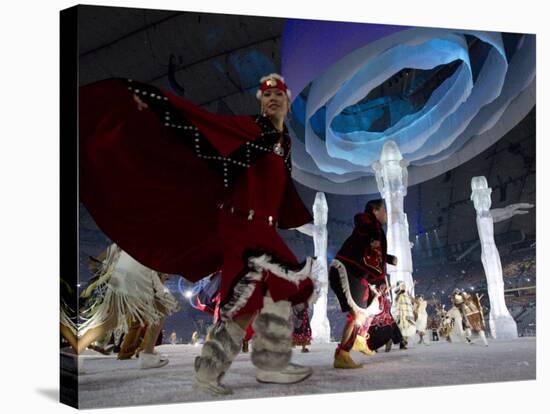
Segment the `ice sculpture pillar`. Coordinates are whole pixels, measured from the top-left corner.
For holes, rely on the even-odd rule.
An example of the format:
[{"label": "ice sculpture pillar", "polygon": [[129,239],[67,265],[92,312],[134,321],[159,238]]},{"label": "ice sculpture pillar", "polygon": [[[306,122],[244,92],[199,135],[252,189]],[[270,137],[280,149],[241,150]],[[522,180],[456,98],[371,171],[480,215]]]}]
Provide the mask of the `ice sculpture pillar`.
[{"label": "ice sculpture pillar", "polygon": [[[484,176],[472,177],[471,184],[472,191],[471,198],[477,213],[476,221],[481,245],[481,260],[486,274],[488,293],[490,304],[490,311],[489,324],[492,337],[496,339],[506,339],[517,338],[517,327],[505,304],[504,291],[504,284],[500,257],[494,239],[494,220],[492,214],[489,210],[491,206],[491,195],[492,189],[488,187],[487,179]],[[495,215],[498,221],[505,219],[504,215],[499,212],[507,209],[495,209]]]},{"label": "ice sculpture pillar", "polygon": [[330,340],[330,326],[327,314],[328,284],[327,245],[327,233],[328,209],[325,194],[321,192],[317,192],[313,206],[314,224],[313,235],[315,256],[317,257],[315,269],[319,292],[319,296],[313,308],[313,315],[311,320],[312,338],[313,342],[318,343],[328,343]]},{"label": "ice sculpture pillar", "polygon": [[378,189],[382,197],[385,201],[388,214],[387,232],[388,252],[398,258],[397,266],[389,266],[390,282],[392,286],[396,286],[400,281],[404,281],[408,291],[414,296],[414,285],[412,275],[412,265],[411,244],[409,240],[408,222],[407,216],[404,212],[404,198],[407,193],[408,174],[407,170],[408,162],[403,158],[397,145],[394,141],[389,140],[384,144],[380,158],[372,166],[375,172]]}]

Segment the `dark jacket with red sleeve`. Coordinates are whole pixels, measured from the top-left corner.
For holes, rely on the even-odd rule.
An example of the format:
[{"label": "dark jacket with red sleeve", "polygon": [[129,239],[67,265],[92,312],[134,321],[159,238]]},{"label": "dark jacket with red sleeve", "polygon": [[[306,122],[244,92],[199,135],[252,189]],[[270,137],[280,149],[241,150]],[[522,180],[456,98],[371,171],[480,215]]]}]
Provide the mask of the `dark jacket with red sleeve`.
[{"label": "dark jacket with red sleeve", "polygon": [[[365,212],[355,215],[354,220],[354,228],[353,232],[346,240],[337,254],[336,258],[347,266],[352,266],[364,272],[369,282],[384,280],[386,273],[386,263],[394,263],[394,256],[387,254],[387,240],[382,225],[376,218],[374,214]],[[374,248],[371,247],[371,241],[380,241],[380,248]]]}]

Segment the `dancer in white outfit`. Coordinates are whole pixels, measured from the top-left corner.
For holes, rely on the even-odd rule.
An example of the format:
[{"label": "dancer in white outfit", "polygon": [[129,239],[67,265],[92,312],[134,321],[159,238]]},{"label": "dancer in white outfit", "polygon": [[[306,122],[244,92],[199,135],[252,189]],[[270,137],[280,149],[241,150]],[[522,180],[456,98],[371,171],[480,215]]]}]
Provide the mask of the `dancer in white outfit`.
[{"label": "dancer in white outfit", "polygon": [[427,303],[422,295],[419,295],[415,300],[414,304],[415,308],[414,312],[416,320],[416,331],[419,336],[419,344],[424,343],[425,345],[429,345],[428,340],[429,342],[428,336],[426,336],[427,322]]},{"label": "dancer in white outfit", "polygon": [[79,327],[78,353],[84,351],[89,344],[111,331],[115,332],[115,336],[128,331],[128,326],[127,322],[130,317],[143,325],[147,325],[148,333],[144,349],[139,356],[141,368],[153,368],[162,366],[167,364],[169,360],[161,358],[159,354],[154,352],[154,345],[163,325],[165,316],[177,310],[177,301],[165,287],[161,281],[158,273],[144,266],[113,243],[105,252],[103,260],[98,270],[97,280],[82,293],[83,298],[90,298],[86,308],[80,315],[85,321]]}]

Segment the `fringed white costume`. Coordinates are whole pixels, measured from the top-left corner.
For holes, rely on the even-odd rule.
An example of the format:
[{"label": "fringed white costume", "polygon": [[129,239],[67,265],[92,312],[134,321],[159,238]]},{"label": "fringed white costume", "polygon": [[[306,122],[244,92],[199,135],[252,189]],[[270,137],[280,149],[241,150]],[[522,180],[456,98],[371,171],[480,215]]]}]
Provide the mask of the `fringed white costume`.
[{"label": "fringed white costume", "polygon": [[161,281],[157,272],[144,266],[118,247],[115,243],[108,248],[106,258],[101,265],[99,279],[86,290],[82,296],[87,297],[94,291],[93,297],[81,316],[84,320],[78,331],[79,336],[84,335],[88,330],[104,324],[113,314],[116,319],[115,333],[128,332],[127,320],[131,317],[144,325],[157,325],[163,317],[176,311],[178,307],[177,301]]}]

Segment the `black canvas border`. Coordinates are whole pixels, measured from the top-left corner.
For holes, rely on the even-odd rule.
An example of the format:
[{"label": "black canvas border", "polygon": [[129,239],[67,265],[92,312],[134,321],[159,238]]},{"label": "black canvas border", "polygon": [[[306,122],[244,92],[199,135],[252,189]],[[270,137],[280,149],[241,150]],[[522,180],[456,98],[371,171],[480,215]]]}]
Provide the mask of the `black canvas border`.
[{"label": "black canvas border", "polygon": [[[78,213],[79,209],[78,198],[78,83],[78,5],[70,8],[60,11],[60,276],[71,286],[77,286],[78,280]],[[60,354],[60,402],[78,409],[78,371],[74,358],[65,358]],[[74,310],[78,310],[78,296],[76,291],[67,304]]]}]

